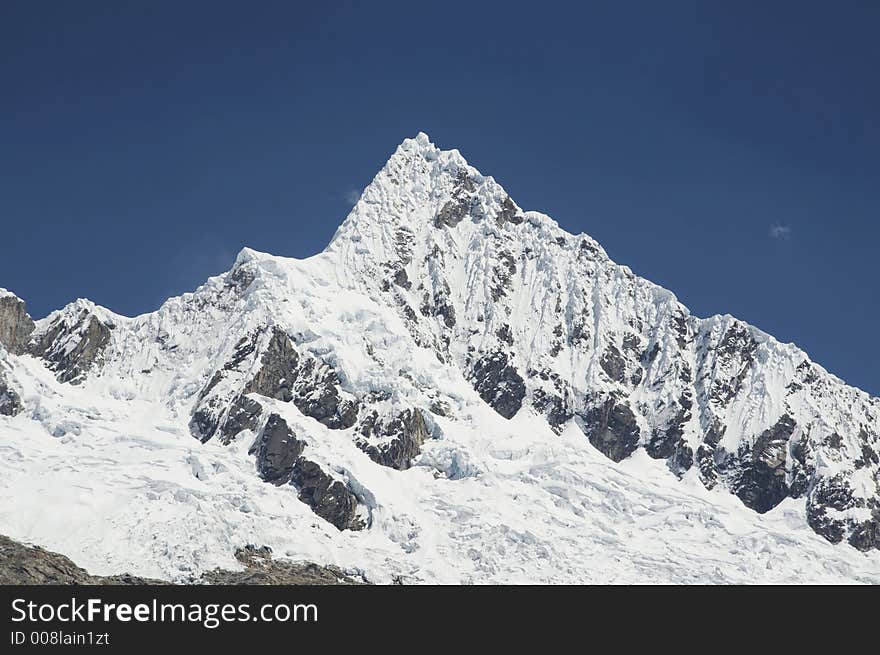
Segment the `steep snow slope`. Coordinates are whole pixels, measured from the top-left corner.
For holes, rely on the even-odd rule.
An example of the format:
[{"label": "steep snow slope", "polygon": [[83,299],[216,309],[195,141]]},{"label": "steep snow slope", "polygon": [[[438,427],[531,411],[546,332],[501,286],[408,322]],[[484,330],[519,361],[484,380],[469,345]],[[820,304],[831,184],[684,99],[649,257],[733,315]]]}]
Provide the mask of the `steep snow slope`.
[{"label": "steep snow slope", "polygon": [[[569,235],[544,214],[522,211],[496,182],[468,165],[457,151],[440,151],[423,134],[402,144],[369,186],[324,252],[302,261],[242,250],[229,272],[147,314],[129,320],[83,300],[32,324],[14,294],[0,299],[0,399],[0,532],[59,550],[96,573],[118,571],[178,578],[216,566],[234,567],[233,551],[244,543],[269,544],[280,555],[342,565],[375,581],[510,582],[541,581],[876,581],[880,579],[878,498],[879,402],[826,373],[803,353],[729,316],[697,320],[670,293],[616,265],[590,237]],[[866,553],[828,543],[846,540]]]}]

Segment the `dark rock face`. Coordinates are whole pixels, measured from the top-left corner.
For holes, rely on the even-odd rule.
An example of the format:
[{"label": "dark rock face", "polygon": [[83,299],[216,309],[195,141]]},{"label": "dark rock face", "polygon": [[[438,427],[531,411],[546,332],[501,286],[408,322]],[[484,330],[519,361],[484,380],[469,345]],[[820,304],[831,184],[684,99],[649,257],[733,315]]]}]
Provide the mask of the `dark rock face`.
[{"label": "dark rock face", "polygon": [[454,183],[452,199],[443,206],[435,217],[434,225],[437,229],[446,226],[452,228],[456,226],[475,209],[476,202],[472,195],[476,188],[473,182],[464,170],[457,175]]},{"label": "dark rock face", "polygon": [[621,461],[630,455],[637,449],[640,436],[640,431],[633,412],[626,404],[612,397],[580,416],[582,428],[592,445],[615,462]]},{"label": "dark rock face", "polygon": [[211,397],[197,405],[192,414],[189,424],[190,433],[201,441],[206,442],[216,434],[224,445],[230,443],[236,435],[246,429],[254,430],[258,427],[263,408],[259,403],[244,396],[238,396],[235,400],[227,404],[224,399],[217,397]]},{"label": "dark rock face", "polygon": [[444,325],[448,328],[454,327],[456,323],[456,315],[454,307],[450,298],[450,289],[445,282],[434,292],[433,296],[425,290],[420,307],[420,311],[423,316],[433,316],[442,318]]},{"label": "dark rock face", "polygon": [[311,563],[298,563],[279,561],[272,558],[271,549],[265,546],[258,548],[252,545],[236,550],[235,557],[246,567],[244,571],[230,571],[219,569],[206,573],[201,579],[200,583],[220,585],[343,585],[362,584],[334,566],[321,566]]},{"label": "dark rock face", "polygon": [[287,334],[277,327],[273,327],[270,341],[261,358],[262,366],[257,373],[245,386],[243,393],[255,393],[289,403],[293,398],[292,386],[297,376],[297,369],[300,358]]},{"label": "dark rock face", "polygon": [[565,423],[573,418],[573,414],[569,409],[565,401],[562,397],[538,389],[534,393],[533,404],[534,408],[546,416],[548,422],[554,431],[560,432]]},{"label": "dark rock face", "polygon": [[873,549],[880,549],[880,509],[875,508],[869,521],[863,522],[855,527],[849,537],[848,542],[854,547],[862,551],[867,551]]},{"label": "dark rock face", "polygon": [[302,456],[306,443],[300,440],[282,417],[272,413],[249,451],[255,455],[258,472],[263,480],[276,485],[291,484],[298,490],[298,499],[310,506],[314,513],[331,523],[340,530],[348,529],[359,530],[365,526],[356,515],[357,499],[344,483],[328,474],[318,465]]},{"label": "dark rock face", "polygon": [[189,424],[190,433],[201,441],[206,442],[216,435],[225,444],[230,443],[237,434],[246,429],[255,430],[258,425],[263,408],[259,403],[244,396],[238,396],[235,400],[227,404],[225,400],[219,397],[211,397],[199,403],[193,412]]},{"label": "dark rock face", "polygon": [[612,381],[621,382],[624,380],[626,371],[626,364],[624,359],[619,350],[614,346],[610,344],[604,353],[599,365]]},{"label": "dark rock face", "polygon": [[30,337],[35,328],[34,323],[25,310],[25,303],[14,295],[0,296],[0,345],[13,354],[21,354],[25,351]]},{"label": "dark rock face", "polygon": [[671,471],[680,477],[692,467],[694,463],[694,454],[692,448],[681,440],[667,462]]},{"label": "dark rock face", "polygon": [[748,374],[753,364],[758,345],[747,326],[738,322],[733,324],[723,336],[717,348],[717,356],[723,367],[732,370],[739,370],[738,374],[732,379],[717,378],[713,381],[709,391],[711,402],[723,407],[739,393],[743,381]]},{"label": "dark rock face", "polygon": [[846,523],[829,515],[828,509],[841,511],[852,507],[853,500],[851,491],[843,478],[838,476],[818,480],[807,499],[807,520],[810,527],[817,533],[832,543],[838,543],[842,541],[846,532]]},{"label": "dark rock face", "polygon": [[723,469],[732,469],[731,487],[735,494],[749,507],[760,513],[765,513],[777,505],[789,495],[789,487],[786,481],[786,465],[788,442],[796,427],[795,421],[786,414],[781,417],[774,426],[762,433],[751,449],[741,448],[736,458],[736,462],[725,462]]},{"label": "dark rock face", "polygon": [[20,397],[15,390],[11,388],[1,369],[0,372],[0,415],[13,416],[21,412],[23,408]]},{"label": "dark rock face", "polygon": [[357,441],[357,445],[376,463],[400,470],[405,470],[409,468],[413,459],[420,454],[422,445],[429,437],[423,414],[417,409],[408,409],[388,421],[381,420],[375,411],[366,417],[359,427],[359,431],[366,439],[382,441],[378,444],[362,439]]},{"label": "dark rock face", "polygon": [[411,289],[412,285],[409,280],[408,275],[405,269],[401,268],[396,271],[393,276],[393,282],[398,286],[407,290]]},{"label": "dark rock face", "polygon": [[298,490],[300,500],[310,506],[315,514],[334,525],[339,530],[359,530],[365,527],[363,523],[356,515],[357,500],[354,494],[340,481],[335,479],[323,471],[319,465],[303,457],[298,457],[292,471],[291,482]]},{"label": "dark rock face", "polygon": [[251,452],[256,454],[257,469],[262,479],[279,485],[289,482],[296,462],[305,448],[305,443],[299,440],[283,418],[273,412],[252,447]]},{"label": "dark rock face", "polygon": [[357,419],[358,409],[356,402],[342,398],[339,389],[339,378],[330,366],[313,358],[309,358],[299,367],[295,381],[293,402],[302,413],[313,418],[332,429],[345,429],[354,425]]},{"label": "dark rock face", "polygon": [[245,396],[240,396],[231,404],[224,423],[220,430],[220,435],[221,443],[227,444],[238,434],[244,430],[256,430],[263,410],[262,406],[257,402]]},{"label": "dark rock face", "polygon": [[450,227],[455,227],[470,213],[471,205],[471,198],[463,197],[465,198],[455,198],[445,203],[434,219],[434,226],[438,228],[445,226]]},{"label": "dark rock face", "polygon": [[[686,391],[677,401],[678,408],[675,414],[663,428],[655,429],[650,440],[646,445],[646,450],[651,457],[658,459],[666,459],[676,457],[676,463],[670,462],[670,466],[679,474],[689,469],[693,462],[691,449],[683,441],[684,427],[691,418],[692,401]],[[690,456],[685,455],[690,452]]]},{"label": "dark rock face", "polygon": [[520,224],[524,221],[522,214],[517,209],[510,197],[506,196],[501,206],[501,210],[497,216],[497,221],[501,226],[505,223]]},{"label": "dark rock face", "polygon": [[283,330],[273,326],[271,336],[260,357],[260,367],[255,375],[243,383],[239,390],[215,391],[226,378],[236,376],[243,377],[256,356],[263,331],[258,331],[242,339],[237,345],[230,360],[214,374],[200,395],[193,412],[190,424],[190,432],[204,443],[218,433],[225,444],[235,436],[244,429],[256,429],[262,409],[259,403],[246,397],[245,394],[256,394],[295,404],[300,411],[332,429],[350,428],[357,421],[358,404],[341,396],[338,376],[329,365],[307,354],[298,353],[289,337]]},{"label": "dark rock face", "polygon": [[798,498],[806,494],[809,489],[810,484],[815,474],[815,457],[811,446],[807,438],[803,437],[799,440],[791,442],[789,448],[791,459],[791,479],[789,485],[789,492],[791,497]]},{"label": "dark rock face", "polygon": [[64,556],[38,547],[24,545],[0,534],[0,585],[130,585],[163,584],[163,581],[140,578],[125,574],[107,577],[93,576]]},{"label": "dark rock face", "polygon": [[87,311],[83,310],[71,324],[60,317],[51,324],[46,332],[40,335],[31,343],[28,350],[32,355],[45,359],[50,370],[56,371],[58,382],[76,384],[82,382],[86,374],[92,367],[101,362],[104,350],[110,342],[112,326],[106,324]]},{"label": "dark rock face", "polygon": [[[94,576],[75,564],[67,557],[38,547],[25,545],[0,535],[0,585],[159,585],[170,584],[165,581],[138,577],[127,574],[108,576]],[[187,582],[191,584],[265,585],[324,585],[363,584],[336,567],[304,563],[286,562],[272,559],[271,548],[247,546],[237,550],[235,556],[245,567],[245,571],[232,571],[216,569]]]},{"label": "dark rock face", "polygon": [[520,409],[525,395],[525,386],[524,381],[513,365],[509,363],[509,357],[504,352],[495,352],[483,356],[475,363],[469,376],[471,383],[482,399],[502,416],[508,419],[512,418]]},{"label": "dark rock face", "polygon": [[717,460],[722,453],[717,452],[717,447],[727,428],[720,424],[716,423],[707,430],[702,442],[697,449],[695,459],[697,465],[700,473],[700,478],[702,482],[707,489],[713,489],[719,480],[717,465]]}]

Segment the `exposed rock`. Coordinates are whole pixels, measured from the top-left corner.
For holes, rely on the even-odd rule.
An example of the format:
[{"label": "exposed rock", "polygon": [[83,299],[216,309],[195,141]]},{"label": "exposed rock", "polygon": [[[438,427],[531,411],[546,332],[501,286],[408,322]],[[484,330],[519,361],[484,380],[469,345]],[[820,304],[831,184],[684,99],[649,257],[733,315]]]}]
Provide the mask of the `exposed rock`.
[{"label": "exposed rock", "polygon": [[[266,330],[258,330],[239,341],[229,361],[215,373],[200,395],[192,413],[190,432],[202,441],[207,441],[218,433],[226,444],[243,429],[256,429],[262,409],[258,402],[247,398],[244,394],[257,394],[285,402],[293,402],[302,413],[319,421],[331,429],[344,429],[356,423],[358,408],[356,402],[343,398],[339,388],[339,379],[332,367],[310,355],[298,353],[288,335],[281,329],[273,327],[267,341],[264,337]],[[260,367],[253,376],[248,377],[259,352]]]},{"label": "exposed rock", "polygon": [[846,522],[829,515],[828,510],[842,511],[851,507],[853,500],[851,491],[843,478],[839,476],[818,479],[807,500],[807,520],[810,527],[817,533],[832,543],[838,543],[842,541],[846,532]]},{"label": "exposed rock", "polygon": [[560,432],[565,423],[573,417],[573,413],[569,410],[564,399],[560,396],[545,392],[542,389],[538,389],[534,392],[533,405],[535,409],[545,415],[549,424],[554,431]]},{"label": "exposed rock", "polygon": [[853,530],[849,537],[848,542],[854,547],[862,551],[867,551],[873,549],[880,549],[880,511],[875,509],[872,513],[871,519],[857,525]]},{"label": "exposed rock", "polygon": [[13,416],[21,412],[23,408],[20,397],[17,393],[9,384],[1,368],[0,371],[0,415]]},{"label": "exposed rock", "polygon": [[623,382],[626,371],[626,362],[618,349],[613,345],[609,345],[606,349],[600,361],[600,365],[603,370],[609,377],[612,381],[619,382]]},{"label": "exposed rock", "polygon": [[287,334],[277,327],[273,327],[271,338],[261,357],[261,367],[253,378],[246,383],[243,393],[255,393],[289,403],[293,398],[293,386],[298,374],[299,356]]},{"label": "exposed rock", "polygon": [[474,365],[469,376],[471,383],[482,399],[486,402],[502,416],[510,419],[520,410],[525,393],[525,386],[524,381],[515,368],[509,361],[507,354],[500,352],[485,354]]},{"label": "exposed rock", "polygon": [[815,473],[815,458],[811,444],[806,437],[789,443],[790,459],[790,469],[789,496],[796,498],[803,496],[808,490]]},{"label": "exposed rock", "polygon": [[289,482],[296,462],[305,448],[305,442],[298,440],[295,434],[283,418],[273,412],[269,417],[250,451],[256,454],[257,469],[261,477],[265,481],[280,485]]},{"label": "exposed rock", "polygon": [[438,416],[445,417],[449,416],[450,409],[449,405],[445,401],[439,400],[433,400],[429,408],[430,412]]},{"label": "exposed rock", "polygon": [[[666,459],[671,457],[676,453],[682,453],[682,448],[686,446],[682,440],[684,434],[685,426],[691,418],[690,410],[692,406],[692,402],[686,392],[677,401],[678,410],[669,410],[675,413],[663,427],[654,430],[650,440],[645,447],[650,456],[657,459]],[[684,460],[679,460],[676,466],[680,467]],[[689,469],[689,465],[684,470]]]},{"label": "exposed rock", "polygon": [[455,198],[445,203],[436,216],[434,220],[434,226],[438,228],[445,226],[450,227],[455,227],[470,213],[472,200],[463,196],[462,198]]},{"label": "exposed rock", "polygon": [[255,274],[253,269],[247,266],[236,266],[230,273],[227,280],[227,285],[235,290],[240,294],[246,290],[255,279]]},{"label": "exposed rock", "polygon": [[581,427],[592,445],[615,462],[621,461],[633,453],[638,448],[640,433],[634,414],[628,405],[609,396],[604,402],[585,413],[579,415]]},{"label": "exposed rock", "polygon": [[394,273],[393,280],[396,285],[408,290],[413,286],[409,280],[408,275],[405,269],[401,268]]},{"label": "exposed rock", "polygon": [[217,396],[212,396],[198,404],[192,414],[189,424],[190,433],[201,441],[206,442],[214,436],[218,436],[222,443],[227,444],[231,442],[235,436],[245,429],[256,430],[263,408],[258,402],[244,396],[239,396],[229,404],[224,398]]},{"label": "exposed rock", "polygon": [[697,447],[695,458],[695,462],[699,471],[701,481],[706,488],[710,490],[714,488],[718,481],[718,477],[715,459],[715,447],[704,443]]},{"label": "exposed rock", "polygon": [[102,361],[104,351],[110,341],[112,326],[104,323],[97,316],[82,308],[75,316],[63,315],[56,317],[46,330],[35,336],[28,349],[31,354],[45,360],[50,370],[54,371],[59,382],[75,384],[81,383],[87,372]]},{"label": "exposed rock", "polygon": [[87,571],[76,565],[67,557],[36,546],[29,546],[0,535],[0,585],[127,585],[166,584],[162,581],[136,577],[126,574],[105,577],[90,575]]},{"label": "exposed rock", "polygon": [[667,462],[671,471],[680,477],[692,467],[694,463],[694,454],[692,448],[683,441],[679,441],[673,453]]},{"label": "exposed rock", "polygon": [[455,227],[476,208],[477,201],[472,195],[476,188],[473,181],[466,172],[463,170],[458,173],[454,183],[452,199],[445,203],[434,219],[434,227],[439,228],[444,226]]},{"label": "exposed rock", "polygon": [[236,551],[235,556],[245,567],[245,571],[231,571],[219,569],[203,574],[200,583],[217,585],[345,585],[364,584],[354,579],[335,566],[321,566],[311,563],[301,563],[276,560],[272,558],[271,549],[265,546],[257,548],[251,544]]},{"label": "exposed rock", "polygon": [[[128,574],[108,576],[94,576],[75,564],[66,556],[35,546],[24,545],[0,534],[0,585],[167,585],[167,581],[139,577]],[[268,547],[247,546],[236,551],[235,556],[246,568],[242,571],[216,569],[190,580],[189,584],[263,585],[324,585],[363,584],[336,567],[304,562],[290,562],[274,560]]]},{"label": "exposed rock", "polygon": [[299,457],[294,465],[290,483],[295,486],[299,493],[299,499],[310,506],[315,514],[334,525],[339,530],[359,530],[366,527],[356,513],[358,504],[355,495],[340,481],[327,474],[319,465],[303,457]]},{"label": "exposed rock", "polygon": [[245,396],[239,396],[230,407],[220,431],[220,437],[221,443],[228,444],[236,435],[245,430],[254,430],[258,427],[263,408],[259,403]]},{"label": "exposed rock", "polygon": [[8,351],[14,354],[20,354],[24,352],[28,343],[31,334],[35,328],[34,322],[25,310],[25,302],[12,294],[8,294],[0,290],[0,345]]},{"label": "exposed rock", "polygon": [[413,459],[420,454],[422,445],[429,437],[423,414],[417,409],[408,409],[388,421],[382,421],[375,411],[366,417],[359,427],[359,431],[365,438],[374,441],[379,438],[380,443],[373,443],[364,439],[358,440],[357,445],[376,463],[400,470],[408,469]]},{"label": "exposed rock", "polygon": [[524,221],[523,215],[519,211],[509,196],[506,196],[502,202],[501,209],[498,213],[496,219],[501,226],[505,223],[520,224]]},{"label": "exposed rock", "polygon": [[722,467],[732,472],[731,488],[745,505],[760,513],[766,513],[789,495],[789,487],[786,481],[786,465],[788,442],[796,427],[795,421],[787,414],[781,417],[774,426],[760,435],[751,448],[744,443],[733,462],[728,459]]},{"label": "exposed rock", "polygon": [[[311,356],[302,356],[296,370],[289,373],[292,384],[292,401],[302,413],[315,419],[332,429],[344,429],[353,426],[357,420],[358,406],[353,400],[344,399],[340,392],[338,376],[331,366]],[[278,382],[280,387],[287,383],[286,379]]]},{"label": "exposed rock", "polygon": [[717,347],[718,366],[724,370],[739,371],[732,378],[718,377],[714,379],[710,388],[710,400],[717,405],[724,406],[739,393],[743,381],[753,365],[758,345],[747,326],[736,321],[725,333]]}]

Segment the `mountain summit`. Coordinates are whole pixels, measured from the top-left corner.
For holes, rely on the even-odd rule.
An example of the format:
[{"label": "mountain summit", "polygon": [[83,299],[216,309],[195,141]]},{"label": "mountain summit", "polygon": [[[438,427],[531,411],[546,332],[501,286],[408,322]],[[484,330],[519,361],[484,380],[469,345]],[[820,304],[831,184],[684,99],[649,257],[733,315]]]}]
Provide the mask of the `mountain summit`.
[{"label": "mountain summit", "polygon": [[457,150],[441,151],[423,133],[401,144],[362,195],[324,252],[300,261],[242,249],[231,270],[148,314],[128,319],[82,300],[33,323],[16,295],[0,292],[0,441],[4,450],[1,513],[15,538],[30,539],[73,556],[102,545],[111,555],[82,563],[99,574],[105,568],[173,578],[212,566],[229,566],[236,547],[259,541],[286,557],[342,566],[375,581],[505,582],[574,581],[712,581],[880,579],[880,402],[827,373],[798,349],[728,315],[697,319],[670,293],[614,263],[591,237],[566,233],[547,215],[521,209],[498,183],[470,166]]}]

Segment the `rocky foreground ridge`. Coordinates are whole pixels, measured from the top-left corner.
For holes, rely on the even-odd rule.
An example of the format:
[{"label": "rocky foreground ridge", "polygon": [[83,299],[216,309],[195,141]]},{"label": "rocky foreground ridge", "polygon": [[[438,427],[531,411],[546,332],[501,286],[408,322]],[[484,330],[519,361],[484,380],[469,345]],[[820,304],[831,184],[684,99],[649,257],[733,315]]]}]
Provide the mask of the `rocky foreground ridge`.
[{"label": "rocky foreground ridge", "polygon": [[[124,574],[109,576],[90,575],[86,570],[76,565],[66,556],[43,549],[37,546],[25,545],[0,534],[0,585],[163,585],[169,582]],[[236,557],[244,567],[241,571],[216,569],[188,582],[191,584],[254,585],[268,584],[277,585],[320,585],[361,584],[337,569],[310,564],[301,564],[273,560],[270,548],[247,546],[236,551]]]}]

